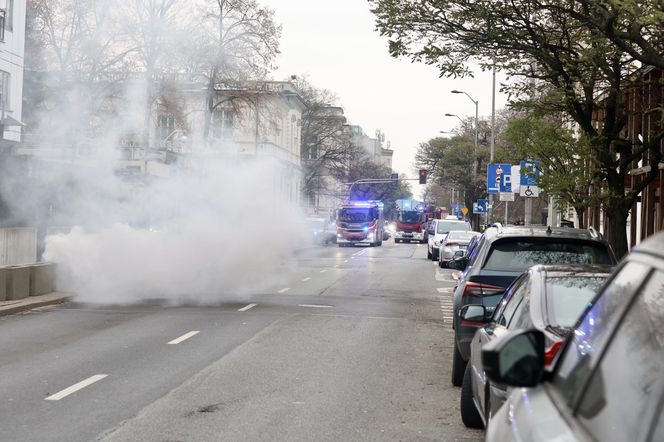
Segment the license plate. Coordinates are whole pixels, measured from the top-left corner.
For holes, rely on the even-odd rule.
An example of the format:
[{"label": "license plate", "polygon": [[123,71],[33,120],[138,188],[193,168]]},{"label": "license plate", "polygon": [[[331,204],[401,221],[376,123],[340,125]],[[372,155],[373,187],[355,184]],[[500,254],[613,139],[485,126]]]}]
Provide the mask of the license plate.
[{"label": "license plate", "polygon": [[459,249],[462,250],[466,250],[467,248],[467,246],[466,245],[463,245],[459,246]]}]

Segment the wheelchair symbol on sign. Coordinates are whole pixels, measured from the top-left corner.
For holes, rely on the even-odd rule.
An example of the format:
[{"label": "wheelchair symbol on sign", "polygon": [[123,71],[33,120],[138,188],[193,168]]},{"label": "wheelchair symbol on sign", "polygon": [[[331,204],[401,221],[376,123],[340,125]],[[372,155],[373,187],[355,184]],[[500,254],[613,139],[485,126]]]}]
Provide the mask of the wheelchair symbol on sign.
[{"label": "wheelchair symbol on sign", "polygon": [[530,187],[528,186],[524,193],[525,196],[533,196],[534,194]]}]

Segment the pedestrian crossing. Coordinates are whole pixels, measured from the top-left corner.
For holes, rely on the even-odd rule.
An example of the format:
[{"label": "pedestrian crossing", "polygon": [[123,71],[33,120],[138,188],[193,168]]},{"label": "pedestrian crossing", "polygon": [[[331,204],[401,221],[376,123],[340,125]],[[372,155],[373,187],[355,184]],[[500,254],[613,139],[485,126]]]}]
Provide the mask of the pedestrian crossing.
[{"label": "pedestrian crossing", "polygon": [[440,294],[439,298],[440,302],[440,306],[443,319],[443,322],[451,327],[453,320],[453,303],[452,296],[453,290],[452,286],[447,288],[439,288],[437,289]]}]

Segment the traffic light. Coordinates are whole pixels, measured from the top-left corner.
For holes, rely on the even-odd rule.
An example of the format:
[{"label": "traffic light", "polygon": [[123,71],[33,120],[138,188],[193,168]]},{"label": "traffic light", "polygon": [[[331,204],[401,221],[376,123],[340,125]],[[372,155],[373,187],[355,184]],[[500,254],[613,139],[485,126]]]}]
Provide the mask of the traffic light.
[{"label": "traffic light", "polygon": [[427,180],[428,171],[425,169],[420,169],[419,172],[419,183],[422,184],[426,184]]},{"label": "traffic light", "polygon": [[399,177],[397,173],[393,173],[392,175],[391,173],[391,183],[392,187],[396,188],[398,187],[398,183]]}]

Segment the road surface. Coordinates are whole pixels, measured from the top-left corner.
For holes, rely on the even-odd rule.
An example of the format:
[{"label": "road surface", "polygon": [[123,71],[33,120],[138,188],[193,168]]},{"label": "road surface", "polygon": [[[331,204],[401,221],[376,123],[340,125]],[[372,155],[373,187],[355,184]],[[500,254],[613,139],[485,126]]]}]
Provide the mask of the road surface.
[{"label": "road surface", "polygon": [[315,247],[299,252],[295,265],[286,265],[278,283],[270,290],[234,298],[219,287],[220,304],[201,306],[170,306],[157,300],[129,306],[103,306],[72,303],[0,319],[0,441],[198,441],[283,440],[303,441],[400,440],[480,441],[484,433],[463,428],[458,412],[459,390],[450,384],[450,362],[452,354],[451,305],[452,271],[440,269],[426,258],[426,246],[388,242],[378,248]]}]

